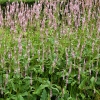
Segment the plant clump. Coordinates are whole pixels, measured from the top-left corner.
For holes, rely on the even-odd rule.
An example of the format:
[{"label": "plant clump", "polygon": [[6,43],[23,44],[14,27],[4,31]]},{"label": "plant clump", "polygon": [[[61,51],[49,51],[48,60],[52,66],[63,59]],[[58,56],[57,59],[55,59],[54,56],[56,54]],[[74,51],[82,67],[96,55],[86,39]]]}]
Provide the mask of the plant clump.
[{"label": "plant clump", "polygon": [[8,1],[4,10],[3,11],[0,5],[0,100],[28,100],[26,99],[33,100],[94,100],[99,97],[100,93],[99,89],[100,87],[100,77],[99,79],[100,73],[100,10],[99,8],[100,4],[100,0],[59,0],[41,0],[36,2],[31,5],[29,5],[23,2],[15,2],[9,3]]}]

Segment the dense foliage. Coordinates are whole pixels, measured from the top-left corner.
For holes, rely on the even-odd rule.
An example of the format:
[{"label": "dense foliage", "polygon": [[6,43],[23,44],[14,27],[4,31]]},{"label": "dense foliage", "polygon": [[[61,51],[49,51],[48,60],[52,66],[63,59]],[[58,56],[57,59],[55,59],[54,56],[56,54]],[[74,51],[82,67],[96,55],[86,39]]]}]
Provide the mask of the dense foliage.
[{"label": "dense foliage", "polygon": [[39,2],[29,6],[21,1],[21,3],[15,2],[11,3],[7,3],[5,10],[0,9],[0,100],[99,100],[100,90],[99,91],[100,85],[100,13],[99,4],[100,4],[99,0],[76,0],[66,1],[62,0],[60,3],[60,0],[42,0]]}]

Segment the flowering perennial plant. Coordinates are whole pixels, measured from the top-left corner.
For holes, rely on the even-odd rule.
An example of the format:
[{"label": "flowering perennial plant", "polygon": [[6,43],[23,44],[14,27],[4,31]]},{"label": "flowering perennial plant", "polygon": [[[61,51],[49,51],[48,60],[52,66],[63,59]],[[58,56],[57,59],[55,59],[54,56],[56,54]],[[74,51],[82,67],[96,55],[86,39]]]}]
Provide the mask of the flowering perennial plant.
[{"label": "flowering perennial plant", "polygon": [[41,0],[31,5],[29,5],[23,2],[17,2],[7,3],[4,11],[0,5],[0,100],[28,100],[26,99],[33,100],[69,100],[97,100],[96,96],[100,95],[100,53],[100,0],[61,0],[63,1],[57,0]]}]

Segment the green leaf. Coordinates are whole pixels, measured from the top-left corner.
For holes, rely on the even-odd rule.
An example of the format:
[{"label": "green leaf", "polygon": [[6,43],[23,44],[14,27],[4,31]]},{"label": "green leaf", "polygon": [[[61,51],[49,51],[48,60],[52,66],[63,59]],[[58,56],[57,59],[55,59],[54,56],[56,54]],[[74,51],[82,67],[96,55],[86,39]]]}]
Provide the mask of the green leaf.
[{"label": "green leaf", "polygon": [[73,100],[73,98],[71,97],[69,97],[68,100]]},{"label": "green leaf", "polygon": [[58,98],[58,100],[65,100],[62,98]]},{"label": "green leaf", "polygon": [[87,78],[86,78],[80,83],[79,88],[80,89],[84,89],[85,88],[85,84],[87,80]]},{"label": "green leaf", "polygon": [[[7,98],[6,100],[11,100],[11,98]],[[2,99],[0,99],[0,100],[4,100]]]},{"label": "green leaf", "polygon": [[28,92],[25,92],[20,95],[24,96],[28,96]]},{"label": "green leaf", "polygon": [[48,92],[48,96],[47,100],[51,100],[50,95]]},{"label": "green leaf", "polygon": [[71,83],[71,86],[73,86],[78,82],[75,81]]},{"label": "green leaf", "polygon": [[100,95],[100,91],[99,91],[94,88],[95,92],[99,95]]},{"label": "green leaf", "polygon": [[27,76],[23,79],[28,80],[30,80],[30,78],[31,77]]},{"label": "green leaf", "polygon": [[23,95],[18,95],[18,100],[23,100],[25,99],[21,96]]},{"label": "green leaf", "polygon": [[100,85],[100,78],[98,78],[96,82],[97,85]]},{"label": "green leaf", "polygon": [[91,81],[91,85],[94,87],[95,82],[95,78],[93,77],[89,80]]},{"label": "green leaf", "polygon": [[[37,100],[37,96],[32,94],[30,94],[28,95],[29,99],[30,100]],[[27,99],[26,98],[26,100],[27,100]]]},{"label": "green leaf", "polygon": [[85,95],[82,93],[80,93],[81,96],[83,100],[85,99]]},{"label": "green leaf", "polygon": [[12,95],[9,100],[13,100],[11,99],[16,100],[18,99],[17,96],[13,95]]},{"label": "green leaf", "polygon": [[45,89],[44,89],[41,96],[40,100],[47,100],[47,93]]},{"label": "green leaf", "polygon": [[15,85],[13,82],[13,79],[10,79],[10,83],[14,92],[15,90],[16,92]]},{"label": "green leaf", "polygon": [[38,89],[37,89],[32,93],[35,94],[39,95],[44,88],[45,90],[45,88],[50,86],[47,84],[41,84]]}]

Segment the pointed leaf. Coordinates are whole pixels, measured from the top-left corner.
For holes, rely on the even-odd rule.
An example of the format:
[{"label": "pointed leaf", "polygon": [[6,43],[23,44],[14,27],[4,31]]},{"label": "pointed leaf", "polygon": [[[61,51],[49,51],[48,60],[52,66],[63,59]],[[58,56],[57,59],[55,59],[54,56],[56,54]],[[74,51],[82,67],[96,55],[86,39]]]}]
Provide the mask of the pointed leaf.
[{"label": "pointed leaf", "polygon": [[41,96],[40,100],[47,100],[47,93],[45,89],[44,89]]},{"label": "pointed leaf", "polygon": [[45,90],[45,88],[50,86],[47,84],[41,84],[38,89],[37,89],[32,93],[35,94],[39,95],[44,88]]},{"label": "pointed leaf", "polygon": [[21,96],[23,95],[18,95],[18,100],[23,100],[25,99]]}]

